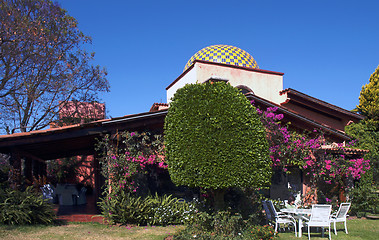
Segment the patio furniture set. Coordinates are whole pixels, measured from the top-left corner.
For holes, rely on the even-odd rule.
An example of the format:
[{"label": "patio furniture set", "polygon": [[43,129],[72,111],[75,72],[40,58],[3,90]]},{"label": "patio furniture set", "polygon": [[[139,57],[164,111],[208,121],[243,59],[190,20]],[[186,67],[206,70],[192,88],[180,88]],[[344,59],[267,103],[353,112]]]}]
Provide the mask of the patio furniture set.
[{"label": "patio furniture set", "polygon": [[57,185],[56,189],[55,187],[49,184],[47,184],[42,187],[41,188],[43,196],[44,199],[48,199],[49,202],[53,203],[57,201],[60,205],[72,206],[73,205],[79,205],[86,204],[86,194],[87,188],[83,187],[78,191],[76,185],[72,184],[57,184]]},{"label": "patio furniture set", "polygon": [[337,236],[336,222],[343,222],[344,224],[346,234],[348,234],[346,222],[347,220],[347,213],[352,203],[341,203],[340,207],[335,213],[331,213],[332,209],[331,205],[322,204],[318,204],[312,205],[312,209],[290,208],[281,209],[278,212],[271,201],[262,201],[263,206],[266,215],[267,223],[275,226],[275,232],[277,232],[281,224],[288,226],[293,225],[295,232],[295,236],[302,237],[302,227],[306,226],[308,230],[308,237],[310,240],[310,233],[311,227],[322,227],[322,237],[324,232],[324,228],[328,228],[329,232],[329,239],[331,239],[331,232],[330,227],[333,222],[334,225],[334,231]]}]

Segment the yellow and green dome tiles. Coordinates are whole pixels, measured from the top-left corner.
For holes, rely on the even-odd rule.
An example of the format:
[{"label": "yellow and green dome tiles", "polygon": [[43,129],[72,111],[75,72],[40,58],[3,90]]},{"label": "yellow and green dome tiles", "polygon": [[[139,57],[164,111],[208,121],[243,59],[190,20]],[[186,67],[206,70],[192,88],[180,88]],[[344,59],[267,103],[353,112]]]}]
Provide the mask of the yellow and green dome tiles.
[{"label": "yellow and green dome tiles", "polygon": [[259,69],[259,67],[254,59],[250,54],[243,50],[239,48],[233,46],[225,45],[214,45],[203,48],[192,56],[189,60],[185,66],[184,71],[192,65],[195,60],[202,60],[211,62],[215,62],[225,64],[238,66],[252,68]]}]

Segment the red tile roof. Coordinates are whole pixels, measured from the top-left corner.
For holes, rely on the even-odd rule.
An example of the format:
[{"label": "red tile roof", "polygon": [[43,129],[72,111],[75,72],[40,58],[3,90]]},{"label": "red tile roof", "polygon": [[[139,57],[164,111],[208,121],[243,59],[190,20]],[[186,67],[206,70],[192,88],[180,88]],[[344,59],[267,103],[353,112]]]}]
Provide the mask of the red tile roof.
[{"label": "red tile roof", "polygon": [[294,112],[294,111],[283,106],[278,105],[272,102],[257,96],[251,93],[248,93],[244,95],[247,96],[249,100],[253,100],[263,104],[269,107],[274,107],[278,108],[278,112],[282,113],[287,115],[309,124],[315,128],[319,128],[328,133],[330,133],[344,140],[349,140],[352,138],[346,134],[345,133],[345,132],[334,129],[329,126],[326,125],[315,121],[299,114],[300,113]]},{"label": "red tile roof", "polygon": [[[348,154],[365,154],[369,152],[369,150],[361,149],[348,148],[344,148],[344,152]],[[322,151],[323,150],[326,150],[332,152],[338,152],[342,150],[338,146],[330,145],[323,145],[325,146],[321,146]]]},{"label": "red tile roof", "polygon": [[149,112],[154,112],[160,110],[168,109],[169,105],[170,104],[164,103],[154,103],[150,109]]},{"label": "red tile roof", "polygon": [[[36,130],[28,132],[15,133],[6,135],[0,135],[0,142],[7,139],[17,138],[22,137],[36,135],[45,135],[58,133],[67,131],[71,131],[77,129],[89,128],[97,126],[101,126],[108,123],[127,121],[131,119],[142,118],[147,117],[154,113],[147,112],[143,112],[145,113],[142,113],[127,115],[120,117],[112,118],[108,119],[104,119],[93,121],[87,123],[83,123],[75,124],[64,126],[59,127],[40,130]],[[165,112],[161,110],[156,112]]]},{"label": "red tile roof", "polygon": [[305,99],[316,104],[326,107],[339,112],[350,116],[361,120],[365,118],[363,116],[353,112],[334,105],[321,100],[310,96],[299,91],[289,88],[286,89],[281,91],[280,90],[280,95],[286,94],[290,97],[291,95],[296,96],[300,98]]}]

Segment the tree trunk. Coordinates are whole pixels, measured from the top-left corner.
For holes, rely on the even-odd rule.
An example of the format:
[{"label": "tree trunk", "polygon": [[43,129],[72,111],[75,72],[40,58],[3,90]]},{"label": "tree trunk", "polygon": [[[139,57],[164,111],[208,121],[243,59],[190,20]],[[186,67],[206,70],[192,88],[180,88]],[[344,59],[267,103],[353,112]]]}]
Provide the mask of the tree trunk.
[{"label": "tree trunk", "polygon": [[220,211],[224,209],[225,205],[224,201],[225,189],[214,189],[214,204],[215,210],[216,212]]}]

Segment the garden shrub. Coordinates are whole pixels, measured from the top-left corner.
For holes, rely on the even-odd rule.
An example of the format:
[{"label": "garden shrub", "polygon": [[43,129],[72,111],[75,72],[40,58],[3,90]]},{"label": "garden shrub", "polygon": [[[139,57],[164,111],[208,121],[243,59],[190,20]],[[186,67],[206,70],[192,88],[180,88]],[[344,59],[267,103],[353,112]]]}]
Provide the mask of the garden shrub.
[{"label": "garden shrub", "polygon": [[44,200],[41,194],[33,191],[32,187],[29,187],[24,191],[13,190],[9,188],[5,189],[0,189],[0,224],[15,225],[38,224],[52,224],[54,221],[56,216],[54,212],[51,204]]},{"label": "garden shrub", "polygon": [[9,163],[9,157],[3,154],[0,154],[0,188],[5,188],[9,186],[8,179],[9,176],[8,175],[11,169],[11,167]]},{"label": "garden shrub", "polygon": [[170,195],[158,196],[157,193],[154,197],[149,195],[145,200],[151,207],[152,216],[149,219],[148,224],[151,225],[163,225],[163,226],[171,224],[182,224],[188,222],[192,220],[194,214],[197,210],[194,204],[185,202],[184,200],[175,198]]},{"label": "garden shrub", "polygon": [[359,217],[365,216],[365,213],[379,213],[379,201],[371,180],[372,178],[370,174],[366,174],[361,180],[355,184],[355,188],[351,190],[349,195],[351,199],[352,203],[350,213]]},{"label": "garden shrub", "polygon": [[244,228],[244,222],[241,215],[239,213],[233,214],[232,215],[230,211],[220,211],[215,214],[214,219],[213,226],[215,235],[221,236],[225,236],[234,237],[240,235]]},{"label": "garden shrub", "polygon": [[99,206],[101,210],[102,216],[106,218],[111,224],[119,223],[124,224],[129,224],[146,225],[147,221],[148,221],[149,213],[151,210],[147,203],[143,201],[142,197],[135,197],[130,195],[132,194],[122,191],[116,193],[112,193],[104,198],[99,202]]},{"label": "garden shrub", "polygon": [[212,215],[205,212],[200,212],[196,215],[195,220],[192,224],[188,225],[185,229],[174,235],[174,240],[200,239],[219,240],[234,239],[238,240],[239,239],[275,239],[274,230],[271,226],[250,225],[249,221],[243,220],[241,214],[234,214],[229,211],[220,211]]},{"label": "garden shrub", "polygon": [[198,226],[190,225],[191,226],[187,226],[185,229],[174,235],[174,239],[177,240],[183,240],[194,239],[207,240],[216,239],[214,234],[212,235],[213,234],[209,231],[205,231]]},{"label": "garden shrub", "polygon": [[266,225],[262,226],[258,225],[254,225],[249,227],[243,232],[243,235],[244,239],[257,240],[276,239],[280,235],[276,234],[275,236],[274,228],[271,226]]},{"label": "garden shrub", "polygon": [[366,212],[356,212],[355,215],[359,218],[366,217]]},{"label": "garden shrub", "polygon": [[149,196],[145,198],[135,196],[134,194],[121,191],[122,192],[110,194],[107,199],[102,199],[99,204],[103,216],[112,224],[118,223],[123,224],[152,225],[165,226],[171,224],[183,224],[191,221],[195,212],[197,211],[193,203],[188,203],[181,199],[175,198],[170,195],[158,196],[159,195]]},{"label": "garden shrub", "polygon": [[227,206],[229,210],[232,214],[241,214],[243,219],[249,221],[249,223],[253,225],[260,224],[265,222],[265,217],[262,211],[262,201],[264,197],[260,192],[255,189],[251,188],[245,188],[241,189],[237,188],[232,188],[226,193],[225,197],[225,201]]}]

